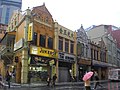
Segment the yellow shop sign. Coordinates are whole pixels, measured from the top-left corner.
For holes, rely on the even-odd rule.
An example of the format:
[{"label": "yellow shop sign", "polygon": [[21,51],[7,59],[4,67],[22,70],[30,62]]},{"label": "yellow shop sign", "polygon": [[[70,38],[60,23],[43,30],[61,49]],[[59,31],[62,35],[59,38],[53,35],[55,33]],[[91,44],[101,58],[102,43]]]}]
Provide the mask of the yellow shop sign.
[{"label": "yellow shop sign", "polygon": [[28,41],[32,41],[33,39],[33,23],[30,23],[28,27]]},{"label": "yellow shop sign", "polygon": [[51,49],[47,49],[42,47],[31,46],[30,49],[30,54],[32,54],[46,57],[57,58],[58,55],[56,51]]}]

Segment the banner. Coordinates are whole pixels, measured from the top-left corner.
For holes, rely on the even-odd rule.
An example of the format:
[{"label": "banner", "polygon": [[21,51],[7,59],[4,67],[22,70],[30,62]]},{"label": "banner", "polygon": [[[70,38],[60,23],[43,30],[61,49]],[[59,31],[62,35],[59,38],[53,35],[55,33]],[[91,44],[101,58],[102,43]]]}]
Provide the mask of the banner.
[{"label": "banner", "polygon": [[33,23],[30,23],[28,27],[28,41],[32,41],[33,39]]}]

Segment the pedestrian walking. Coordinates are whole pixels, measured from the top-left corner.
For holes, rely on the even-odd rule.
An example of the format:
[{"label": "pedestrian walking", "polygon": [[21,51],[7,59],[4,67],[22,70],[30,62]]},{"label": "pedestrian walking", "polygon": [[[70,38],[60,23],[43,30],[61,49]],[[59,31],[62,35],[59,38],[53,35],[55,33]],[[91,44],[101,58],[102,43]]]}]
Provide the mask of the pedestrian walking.
[{"label": "pedestrian walking", "polygon": [[53,77],[53,86],[55,86],[55,83],[57,78],[56,73]]},{"label": "pedestrian walking", "polygon": [[99,77],[97,71],[94,71],[94,77],[96,82],[95,85],[94,89],[98,88],[96,87],[98,86],[102,87],[102,86],[99,81]]},{"label": "pedestrian walking", "polygon": [[8,86],[10,89],[10,84],[11,76],[9,72],[10,71],[7,71],[6,76],[6,81],[8,82]]},{"label": "pedestrian walking", "polygon": [[28,75],[28,84],[32,83],[31,82],[32,74],[29,70]]},{"label": "pedestrian walking", "polygon": [[0,73],[0,88],[2,88],[3,87],[2,76]]},{"label": "pedestrian walking", "polygon": [[90,79],[89,79],[85,81],[84,82],[85,90],[91,90],[90,81]]},{"label": "pedestrian walking", "polygon": [[89,71],[91,72],[86,73],[83,78],[84,84],[86,90],[91,90],[90,80],[93,74],[93,72]]},{"label": "pedestrian walking", "polygon": [[50,86],[51,80],[50,74],[49,76],[48,74],[47,81],[47,86]]}]

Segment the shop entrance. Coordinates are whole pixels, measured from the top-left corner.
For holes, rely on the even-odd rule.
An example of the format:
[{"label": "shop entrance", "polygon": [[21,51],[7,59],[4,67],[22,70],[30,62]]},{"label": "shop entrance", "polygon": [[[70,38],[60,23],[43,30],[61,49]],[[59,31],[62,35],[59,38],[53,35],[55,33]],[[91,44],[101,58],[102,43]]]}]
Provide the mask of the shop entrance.
[{"label": "shop entrance", "polygon": [[30,82],[38,83],[43,82],[41,83],[46,82],[48,73],[48,68],[45,66],[31,66],[29,67],[28,78],[30,78]]},{"label": "shop entrance", "polygon": [[79,75],[78,79],[81,81],[84,81],[82,79],[85,73],[89,71],[88,68],[88,66],[86,65],[79,65],[78,71],[79,69]]},{"label": "shop entrance", "polygon": [[59,82],[69,82],[70,80],[70,76],[69,69],[66,67],[59,67]]}]

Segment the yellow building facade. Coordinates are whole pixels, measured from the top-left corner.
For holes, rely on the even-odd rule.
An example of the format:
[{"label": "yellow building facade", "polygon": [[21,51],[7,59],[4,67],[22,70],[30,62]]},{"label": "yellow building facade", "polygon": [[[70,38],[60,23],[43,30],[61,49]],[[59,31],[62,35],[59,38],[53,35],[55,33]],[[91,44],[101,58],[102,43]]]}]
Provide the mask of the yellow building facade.
[{"label": "yellow building facade", "polygon": [[[15,53],[13,61],[14,61],[13,65],[14,65],[16,73],[16,82],[19,83],[28,83],[30,78],[31,83],[32,82],[37,82],[39,83],[46,82],[47,77],[48,73],[51,77],[57,72],[56,66],[57,68],[57,60],[58,54],[54,47],[54,22],[52,16],[47,9],[44,3],[42,6],[34,7],[33,10],[27,9],[25,13],[23,15],[19,10],[15,15],[14,13],[12,17],[15,19],[11,19],[11,21],[9,24],[8,28],[8,32],[15,31],[16,31],[16,34],[14,46],[14,53]],[[15,16],[16,18],[14,18]]]},{"label": "yellow building facade", "polygon": [[60,82],[64,82],[68,81],[66,82],[72,81],[70,80],[74,78],[75,80],[76,78],[76,32],[74,32],[71,30],[61,25],[56,22],[55,23],[55,49],[57,49],[58,53],[58,81]]}]

